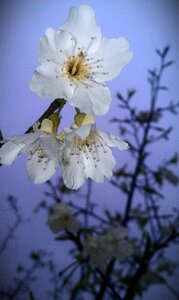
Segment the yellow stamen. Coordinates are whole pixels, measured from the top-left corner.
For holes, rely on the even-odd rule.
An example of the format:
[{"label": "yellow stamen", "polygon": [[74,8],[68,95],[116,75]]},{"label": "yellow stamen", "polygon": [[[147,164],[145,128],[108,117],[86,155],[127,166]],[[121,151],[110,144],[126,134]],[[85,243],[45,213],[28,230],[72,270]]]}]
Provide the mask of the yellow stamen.
[{"label": "yellow stamen", "polygon": [[89,77],[89,73],[90,73],[87,66],[85,61],[84,60],[84,56],[83,52],[81,52],[76,56],[70,56],[68,60],[65,63],[63,69],[63,71],[67,77],[69,77],[72,81],[73,79],[82,80],[86,79]]}]

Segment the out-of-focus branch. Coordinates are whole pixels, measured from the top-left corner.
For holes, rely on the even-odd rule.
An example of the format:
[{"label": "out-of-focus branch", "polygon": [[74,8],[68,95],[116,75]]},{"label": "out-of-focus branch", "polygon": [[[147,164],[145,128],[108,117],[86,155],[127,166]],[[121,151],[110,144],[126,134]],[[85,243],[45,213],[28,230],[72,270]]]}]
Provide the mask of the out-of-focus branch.
[{"label": "out-of-focus branch", "polygon": [[86,202],[85,210],[84,221],[84,227],[87,228],[88,226],[88,215],[90,209],[91,211],[90,207],[90,203],[92,190],[92,185],[91,180],[88,180],[87,187]]},{"label": "out-of-focus branch", "polygon": [[107,288],[109,287],[111,290],[116,300],[121,300],[121,299],[120,295],[116,292],[114,288],[110,283],[110,279],[112,271],[114,266],[115,261],[113,258],[109,264],[105,273],[104,275],[100,270],[99,272],[102,278],[102,281],[101,286],[98,292],[95,297],[95,300],[103,300],[104,298],[105,293]]},{"label": "out-of-focus branch", "polygon": [[[0,141],[3,140],[3,137],[1,129],[0,132]],[[0,144],[0,148],[1,148],[3,144],[1,142]],[[1,166],[2,166],[1,162],[0,165]]]},{"label": "out-of-focus branch", "polygon": [[138,267],[135,273],[132,277],[131,283],[129,284],[124,297],[123,300],[133,300],[136,293],[136,288],[144,274],[148,271],[148,268],[152,259],[160,250],[165,248],[169,246],[170,242],[179,238],[179,233],[177,233],[174,229],[166,238],[162,238],[152,244],[151,245],[151,241],[148,237],[146,244],[144,252],[141,258],[140,257],[140,262]]},{"label": "out-of-focus branch", "polygon": [[26,268],[20,265],[18,266],[17,271],[18,272],[20,276],[16,277],[14,281],[15,285],[12,289],[12,287],[7,289],[7,291],[5,290],[0,290],[0,297],[2,296],[4,300],[21,299],[23,299],[19,296],[27,292],[30,300],[35,300],[34,296],[30,288],[30,283],[34,281],[36,279],[35,274],[40,268],[44,268],[46,265],[46,259],[48,254],[46,251],[42,250],[37,250],[39,251],[32,251],[30,254],[30,258],[32,262],[31,266],[28,268]]},{"label": "out-of-focus branch", "polygon": [[[155,112],[155,108],[158,97],[162,75],[166,65],[165,58],[166,54],[161,56],[161,60],[160,65],[158,72],[159,73],[152,73],[152,77],[149,81],[151,85],[151,94],[150,109],[147,118],[142,139],[142,141],[138,150],[138,157],[135,168],[133,173],[133,177],[130,185],[130,189],[128,194],[126,207],[125,210],[123,222],[123,224],[125,227],[129,219],[130,211],[134,195],[136,189],[137,179],[140,172],[141,166],[143,162],[144,158],[145,149],[148,144],[148,138],[151,127],[152,119],[153,121],[153,116]],[[165,51],[167,53],[168,51],[169,50]]]},{"label": "out-of-focus branch", "polygon": [[8,232],[5,238],[4,239],[1,243],[0,248],[0,254],[5,250],[8,244],[14,236],[14,234],[19,226],[22,222],[23,220],[22,216],[19,211],[19,209],[17,205],[17,201],[13,196],[9,196],[7,200],[8,200],[10,207],[10,208],[14,214],[15,220],[13,224],[13,225],[8,228]]}]

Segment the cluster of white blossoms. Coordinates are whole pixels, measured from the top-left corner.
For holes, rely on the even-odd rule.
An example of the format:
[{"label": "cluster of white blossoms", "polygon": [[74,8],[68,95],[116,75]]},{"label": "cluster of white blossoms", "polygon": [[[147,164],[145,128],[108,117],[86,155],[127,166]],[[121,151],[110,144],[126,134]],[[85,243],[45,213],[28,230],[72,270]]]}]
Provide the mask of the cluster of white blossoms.
[{"label": "cluster of white blossoms", "polygon": [[95,267],[99,268],[104,271],[107,264],[111,259],[116,259],[120,262],[124,261],[126,258],[132,254],[133,250],[131,243],[126,239],[127,233],[126,229],[124,227],[120,226],[119,227],[113,228],[109,228],[105,234],[98,236],[93,237],[89,236],[84,246],[83,255],[84,257],[88,257],[89,259],[89,263],[91,267]]},{"label": "cluster of white blossoms", "polygon": [[55,173],[60,165],[62,172],[62,177],[66,186],[71,189],[79,189],[88,177],[100,184],[104,181],[104,177],[111,178],[113,169],[115,165],[115,161],[110,148],[116,146],[120,150],[124,150],[129,148],[128,144],[117,137],[109,133],[105,133],[97,129],[95,124],[94,115],[103,115],[108,111],[111,101],[110,91],[105,82],[111,80],[118,75],[124,66],[128,63],[132,56],[128,41],[124,38],[108,39],[102,36],[100,28],[96,25],[95,18],[95,14],[92,8],[84,4],[78,8],[71,8],[66,23],[56,30],[48,28],[45,34],[40,40],[38,50],[40,65],[35,71],[30,82],[30,86],[33,91],[37,92],[39,96],[43,98],[58,99],[59,102],[68,103],[75,107],[77,113],[74,118],[74,122],[70,127],[63,129],[58,135],[58,129],[60,118],[60,113],[63,106],[34,127],[33,132],[1,141],[2,146],[0,149],[0,164],[11,165],[19,154],[23,152],[28,152],[27,169],[28,176],[34,183],[39,184],[49,180]]},{"label": "cluster of white blossoms", "polygon": [[59,203],[57,203],[50,209],[50,213],[48,219],[48,224],[53,233],[57,233],[64,230],[68,230],[70,232],[75,232],[79,229],[80,225],[79,221],[78,221],[72,213],[71,209],[70,208],[67,203],[61,202]]}]

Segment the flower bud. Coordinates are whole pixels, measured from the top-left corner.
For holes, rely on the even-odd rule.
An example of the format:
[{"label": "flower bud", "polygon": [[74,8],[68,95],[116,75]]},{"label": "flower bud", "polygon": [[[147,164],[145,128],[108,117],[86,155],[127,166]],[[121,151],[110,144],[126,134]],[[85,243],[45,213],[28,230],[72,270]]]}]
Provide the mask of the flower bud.
[{"label": "flower bud", "polygon": [[55,136],[57,133],[58,128],[60,121],[60,117],[56,114],[51,114],[49,118],[49,120],[51,120],[53,124],[52,132]]},{"label": "flower bud", "polygon": [[76,114],[74,118],[75,124],[79,127],[83,126],[81,125],[86,125],[95,123],[94,118],[91,116],[84,113],[78,113],[80,114]]}]

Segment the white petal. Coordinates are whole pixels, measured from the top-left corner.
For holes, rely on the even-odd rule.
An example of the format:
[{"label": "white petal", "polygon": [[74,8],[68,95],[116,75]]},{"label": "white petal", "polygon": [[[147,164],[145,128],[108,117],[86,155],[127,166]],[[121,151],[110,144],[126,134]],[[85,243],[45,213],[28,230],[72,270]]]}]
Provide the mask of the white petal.
[{"label": "white petal", "polygon": [[85,177],[82,163],[77,164],[77,156],[75,155],[71,155],[69,158],[69,163],[64,165],[62,165],[62,176],[64,183],[68,188],[77,190],[78,189],[82,186],[85,181]]},{"label": "white petal", "polygon": [[80,83],[79,84],[75,91],[74,95],[69,101],[70,104],[77,107],[83,111],[84,112],[90,115],[102,115],[106,113],[109,109],[109,108],[111,101],[111,96],[110,91],[107,87],[100,84],[95,83],[91,81],[91,85],[87,88],[85,87],[87,86]]},{"label": "white petal", "polygon": [[[132,53],[129,49],[129,45],[128,41],[124,38],[120,37],[121,38],[111,39],[103,38],[101,43],[97,51],[93,56],[93,57],[95,61],[99,59],[100,61],[102,58],[101,66],[99,70],[100,72],[93,77],[97,80],[102,82],[111,80],[117,76],[121,71],[124,66],[129,62],[132,57]],[[95,67],[94,72],[98,71]],[[103,73],[107,73],[108,74],[103,74]]]},{"label": "white petal", "polygon": [[74,135],[74,130],[70,128],[64,128],[64,130],[63,130],[65,134],[65,142],[67,143],[71,143],[72,139],[73,141]]},{"label": "white petal", "polygon": [[0,162],[1,164],[10,165],[12,164],[17,156],[26,145],[22,143],[16,144],[15,144],[12,142],[6,142],[0,149]]},{"label": "white petal", "polygon": [[78,136],[83,140],[87,138],[89,136],[91,128],[91,124],[87,125],[84,125],[79,128],[75,130],[74,129],[74,134]]},{"label": "white petal", "polygon": [[47,160],[46,158],[42,159],[39,163],[38,153],[36,150],[29,160],[27,160],[27,164],[26,164],[28,176],[31,181],[34,181],[35,184],[40,184],[45,182],[48,180],[55,174],[56,170],[56,165],[54,161],[50,159],[48,163],[45,163],[46,159]]},{"label": "white petal", "polygon": [[62,74],[57,72],[61,72],[61,68],[57,63],[49,62],[44,62],[42,65],[37,68],[33,75],[31,80],[30,85],[31,90],[37,92],[38,95],[43,98],[49,98],[53,99],[58,98],[63,98],[67,99],[72,97],[74,93],[75,85],[69,81],[67,77],[66,77]]},{"label": "white petal", "polygon": [[83,154],[84,167],[84,171],[86,179],[89,178],[96,182],[97,183],[103,183],[104,181],[104,175],[99,166],[99,164],[97,164],[97,167],[95,167],[95,163],[90,152],[86,149],[86,154],[87,155]]},{"label": "white petal", "polygon": [[42,133],[39,131],[35,133],[22,134],[24,135],[10,137],[3,141],[4,142],[12,142],[17,145],[21,143],[26,144],[24,145],[29,145],[35,142]]},{"label": "white petal", "polygon": [[101,136],[103,140],[106,144],[107,146],[112,147],[118,147],[119,150],[125,150],[129,149],[129,144],[123,141],[118,137],[113,135],[114,134],[107,133],[97,130],[97,134],[98,132],[99,136]]},{"label": "white petal", "polygon": [[[65,54],[69,50],[71,50],[72,46],[72,42],[71,38],[72,38],[70,34],[66,32],[62,31],[57,31],[49,27],[46,31],[45,35],[41,38],[38,46],[38,50],[39,62],[43,63],[48,60],[53,60],[61,64],[66,60],[66,58]],[[65,53],[64,54],[64,49],[65,51]]]},{"label": "white petal", "polygon": [[45,135],[41,137],[40,136],[41,145],[42,145],[45,152],[48,157],[49,158],[53,160],[56,164],[56,168],[58,165],[59,161],[58,156],[59,158],[60,147],[60,143],[51,135]]},{"label": "white petal", "polygon": [[[112,171],[114,167],[116,162],[114,158],[110,149],[111,148],[105,147],[103,150],[100,146],[100,148],[98,148],[98,152],[100,161],[97,163],[98,167],[105,176],[109,179],[111,178],[113,174]],[[105,154],[104,152],[105,150]]]},{"label": "white petal", "polygon": [[85,48],[91,43],[91,38],[95,36],[95,39],[91,45],[88,52],[94,52],[98,48],[101,38],[101,32],[100,28],[96,25],[95,18],[95,14],[94,10],[90,7],[86,5],[82,5],[78,8],[76,8],[72,7],[69,12],[68,18],[65,24],[59,28],[61,28],[66,30],[69,32],[77,39],[78,47]]}]

